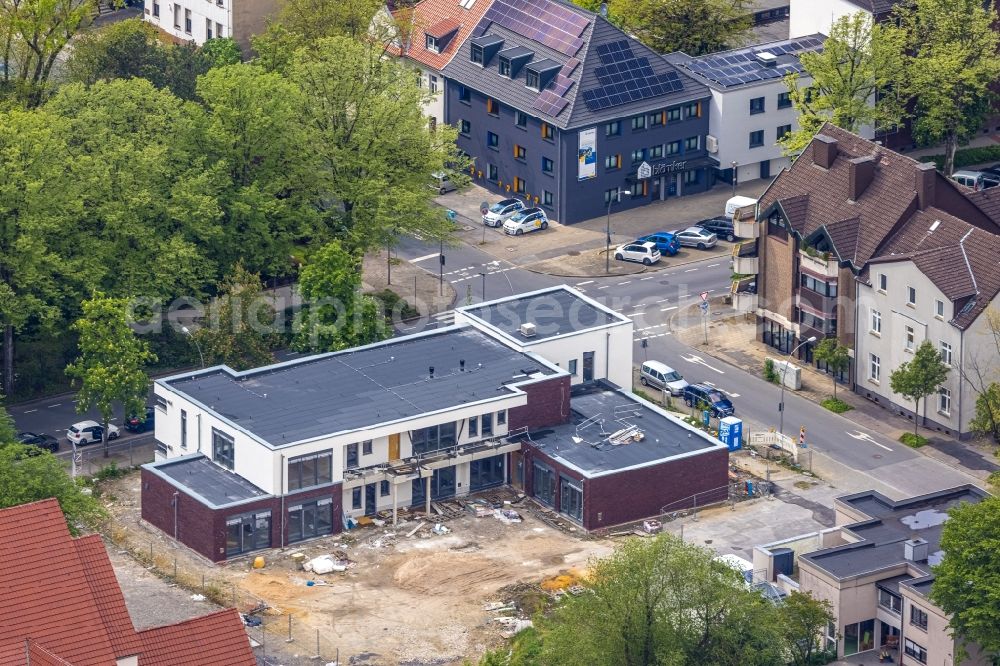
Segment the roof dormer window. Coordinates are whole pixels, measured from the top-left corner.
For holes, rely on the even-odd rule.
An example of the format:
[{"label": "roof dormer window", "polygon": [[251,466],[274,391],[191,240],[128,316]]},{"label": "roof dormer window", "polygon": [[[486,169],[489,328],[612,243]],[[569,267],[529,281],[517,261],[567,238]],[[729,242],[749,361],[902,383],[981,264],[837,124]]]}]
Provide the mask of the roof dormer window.
[{"label": "roof dormer window", "polygon": [[499,65],[498,70],[500,75],[509,78],[511,77],[511,64],[510,60],[502,56],[499,59]]},{"label": "roof dormer window", "polygon": [[482,66],[484,62],[484,57],[483,50],[482,46],[475,44],[471,44],[471,62],[478,64]]},{"label": "roof dormer window", "polygon": [[562,68],[562,64],[550,59],[541,59],[543,60],[534,61],[527,65],[525,69],[525,84],[528,88],[536,91],[540,91],[546,88],[552,81]]},{"label": "roof dormer window", "polygon": [[494,56],[502,49],[504,42],[503,38],[495,35],[484,35],[469,40],[470,46],[470,61],[475,64],[485,67],[489,65]]},{"label": "roof dormer window", "polygon": [[533,70],[529,69],[526,72],[526,81],[525,86],[536,91],[540,89],[539,84],[540,79],[539,77],[539,73]]},{"label": "roof dormer window", "polygon": [[437,38],[429,34],[425,35],[425,45],[427,50],[436,53],[440,53],[440,51]]}]

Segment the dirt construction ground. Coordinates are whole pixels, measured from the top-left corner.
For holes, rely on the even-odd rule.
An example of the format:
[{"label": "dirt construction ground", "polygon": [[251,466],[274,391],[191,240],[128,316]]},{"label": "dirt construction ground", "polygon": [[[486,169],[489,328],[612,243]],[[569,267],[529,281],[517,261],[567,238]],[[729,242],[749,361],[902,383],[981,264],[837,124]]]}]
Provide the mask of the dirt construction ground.
[{"label": "dirt construction ground", "polygon": [[[427,524],[412,537],[406,537],[417,524],[416,517],[401,514],[398,528],[368,526],[287,549],[264,551],[266,567],[254,570],[248,559],[215,566],[139,520],[139,474],[134,473],[110,482],[105,491],[112,514],[114,540],[145,558],[150,551],[159,571],[170,579],[175,560],[179,579],[197,593],[202,575],[222,602],[247,611],[256,596],[273,608],[265,618],[267,652],[272,664],[310,663],[305,659],[316,654],[316,634],[319,630],[321,663],[332,662],[339,649],[340,664],[459,664],[500,643],[503,625],[489,620],[499,614],[530,616],[533,595],[541,594],[538,583],[563,573],[570,583],[591,557],[610,554],[613,542],[588,538],[543,522],[540,511],[526,501],[515,505],[524,522],[511,524],[461,511],[443,523],[450,533],[435,535]],[[353,562],[346,571],[319,576],[299,569],[291,556],[302,552],[307,559],[340,551]],[[484,603],[518,601],[527,608],[499,613],[484,610]],[[496,500],[517,499],[510,491],[499,489],[481,495]],[[292,616],[294,641],[286,644],[288,615]],[[249,635],[262,642],[252,628]]]}]

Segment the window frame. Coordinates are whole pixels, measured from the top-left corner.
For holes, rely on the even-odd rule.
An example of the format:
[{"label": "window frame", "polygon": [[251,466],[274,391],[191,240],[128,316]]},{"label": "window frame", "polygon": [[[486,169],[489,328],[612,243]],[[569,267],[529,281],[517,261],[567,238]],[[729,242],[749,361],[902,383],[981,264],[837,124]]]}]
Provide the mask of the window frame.
[{"label": "window frame", "polygon": [[213,427],[212,430],[212,460],[231,471],[235,469],[235,441],[233,437]]},{"label": "window frame", "polygon": [[952,395],[951,390],[941,385],[938,390],[938,407],[937,411],[942,414],[947,416],[951,416]]},{"label": "window frame", "polygon": [[540,73],[529,68],[525,68],[525,86],[529,89],[537,91],[540,91]]},{"label": "window frame", "polygon": [[471,44],[470,55],[470,62],[478,65],[482,68],[484,65],[484,50],[482,46],[477,44]]},{"label": "window frame", "polygon": [[[287,479],[286,488],[289,493],[329,484],[333,482],[333,466],[332,461],[333,449],[324,450],[287,459],[286,477]],[[308,462],[313,462],[312,467],[306,466]],[[311,474],[306,473],[311,469]]]},{"label": "window frame", "polygon": [[478,416],[469,416],[468,419],[468,435],[470,438],[475,437],[479,437],[479,421]]},{"label": "window frame", "polygon": [[440,49],[437,38],[425,32],[425,48],[429,51],[436,53],[440,53]]},{"label": "window frame", "polygon": [[679,106],[675,107],[669,108],[665,111],[666,115],[666,119],[667,123],[681,121],[683,118],[683,108]]},{"label": "window frame", "polygon": [[778,94],[777,103],[777,109],[781,110],[782,109],[791,108],[793,104],[790,97],[790,93],[786,91]]},{"label": "window frame", "polygon": [[942,361],[950,368],[953,364],[953,348],[951,344],[942,340],[939,343],[939,352]]},{"label": "window frame", "polygon": [[569,360],[567,364],[567,370],[571,376],[578,376],[578,359],[574,358]]},{"label": "window frame", "polygon": [[459,102],[467,104],[471,104],[471,90],[467,87],[463,85],[458,85],[458,98]]},{"label": "window frame", "polygon": [[944,301],[939,299],[935,299],[935,316],[940,319],[944,319],[944,314],[945,310]]},{"label": "window frame", "polygon": [[542,172],[548,174],[552,174],[554,171],[554,162],[552,159],[542,155],[541,168]]},{"label": "window frame", "polygon": [[786,124],[776,127],[776,141],[779,141],[792,132],[792,124]]},{"label": "window frame", "polygon": [[[764,146],[764,130],[756,130],[749,133],[749,148],[752,149],[762,147]],[[759,138],[759,142],[755,142],[755,138]]]},{"label": "window frame", "polygon": [[513,149],[513,156],[515,160],[522,161],[526,161],[526,149],[524,146],[515,143]]},{"label": "window frame", "polygon": [[554,198],[552,192],[547,190],[543,190],[542,195],[542,205],[551,208],[553,205]]},{"label": "window frame", "polygon": [[526,129],[528,124],[528,114],[520,110],[515,109],[515,126],[519,128]]},{"label": "window frame", "polygon": [[646,114],[642,114],[634,116],[630,119],[630,124],[632,131],[643,131],[647,129],[647,119]]},{"label": "window frame", "polygon": [[500,76],[507,78],[511,78],[510,74],[512,70],[510,61],[507,57],[501,56],[498,59],[498,72]]},{"label": "window frame", "polygon": [[494,150],[499,150],[499,135],[491,131],[487,131],[487,147]]},{"label": "window frame", "polygon": [[755,115],[765,113],[766,107],[765,97],[761,97],[751,98],[749,101],[749,111],[750,115]]},{"label": "window frame", "polygon": [[874,308],[870,308],[870,322],[869,320],[870,327],[869,331],[878,335],[881,335],[882,325],[882,319],[881,312]]},{"label": "window frame", "polygon": [[464,119],[460,119],[459,132],[462,135],[467,136],[471,136],[471,121]]},{"label": "window frame", "polygon": [[878,286],[877,290],[883,294],[887,292],[887,274],[883,273],[878,273]]},{"label": "window frame", "polygon": [[925,631],[928,629],[928,613],[921,608],[911,603],[910,608],[910,616],[909,623],[914,626]]},{"label": "window frame", "polygon": [[915,327],[908,325],[904,325],[904,347],[906,351],[911,352],[915,351]]},{"label": "window frame", "polygon": [[911,657],[920,663],[925,664],[927,663],[927,652],[924,647],[908,638],[904,638],[904,654],[909,657]]},{"label": "window frame", "polygon": [[605,137],[616,137],[621,136],[621,120],[615,120],[605,124]]},{"label": "window frame", "polygon": [[[691,137],[685,138],[683,144],[683,148],[684,152],[692,151],[692,152],[700,150],[701,143],[700,136],[696,135]],[[693,141],[693,146],[691,145]]]},{"label": "window frame", "polygon": [[880,382],[880,376],[881,360],[879,356],[873,353],[869,353],[869,364],[868,379],[876,383]]},{"label": "window frame", "polygon": [[916,303],[916,290],[913,286],[907,285],[907,299],[906,303],[908,306],[915,307]]}]

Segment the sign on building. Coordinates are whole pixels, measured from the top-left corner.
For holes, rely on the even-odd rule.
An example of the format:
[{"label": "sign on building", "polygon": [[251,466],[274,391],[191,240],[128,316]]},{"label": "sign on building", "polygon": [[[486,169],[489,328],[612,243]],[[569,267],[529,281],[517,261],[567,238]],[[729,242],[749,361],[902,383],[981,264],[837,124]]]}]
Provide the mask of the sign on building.
[{"label": "sign on building", "polygon": [[589,128],[591,129],[581,130],[579,134],[578,167],[578,179],[582,180],[596,177],[596,128]]},{"label": "sign on building", "polygon": [[637,178],[641,180],[650,178],[652,175],[652,168],[649,163],[644,161],[639,167],[637,173]]}]

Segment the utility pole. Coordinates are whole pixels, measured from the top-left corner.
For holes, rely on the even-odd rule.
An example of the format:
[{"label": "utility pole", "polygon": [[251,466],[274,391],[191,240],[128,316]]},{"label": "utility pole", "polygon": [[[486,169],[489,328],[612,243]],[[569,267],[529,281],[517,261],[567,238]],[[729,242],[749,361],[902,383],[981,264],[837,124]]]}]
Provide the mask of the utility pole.
[{"label": "utility pole", "polygon": [[439,258],[439,295],[443,297],[443,269],[445,265],[445,257],[443,253],[443,240],[440,241]]}]

